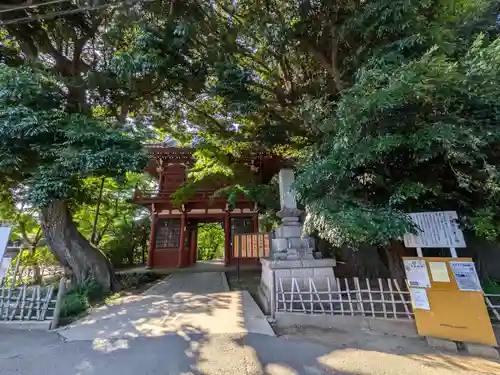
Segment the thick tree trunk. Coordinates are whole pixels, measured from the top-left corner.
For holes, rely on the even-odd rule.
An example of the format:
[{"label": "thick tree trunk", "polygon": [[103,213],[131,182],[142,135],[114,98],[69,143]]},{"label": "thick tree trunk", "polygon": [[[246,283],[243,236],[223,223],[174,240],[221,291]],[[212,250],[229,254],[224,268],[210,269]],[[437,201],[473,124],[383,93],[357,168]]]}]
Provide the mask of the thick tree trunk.
[{"label": "thick tree trunk", "polygon": [[400,241],[393,241],[388,247],[384,247],[385,252],[385,256],[381,257],[382,260],[389,270],[392,278],[397,280],[401,284],[399,285],[404,285],[404,281],[406,277],[405,272],[404,265],[402,259],[402,257],[407,255],[407,250]]},{"label": "thick tree trunk", "polygon": [[90,280],[95,280],[101,284],[104,288],[111,290],[115,290],[118,286],[112,265],[104,254],[90,243],[77,229],[68,207],[67,202],[57,200],[52,202],[41,211],[43,232],[50,249],[65,268],[70,270],[77,283],[80,284]]}]

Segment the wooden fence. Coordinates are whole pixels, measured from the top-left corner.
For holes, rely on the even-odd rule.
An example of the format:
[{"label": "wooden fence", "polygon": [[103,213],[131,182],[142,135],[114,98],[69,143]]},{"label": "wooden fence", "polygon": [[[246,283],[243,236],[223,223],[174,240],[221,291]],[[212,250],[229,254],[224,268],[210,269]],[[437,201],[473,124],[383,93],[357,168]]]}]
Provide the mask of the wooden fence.
[{"label": "wooden fence", "polygon": [[8,321],[17,320],[36,320],[40,321],[53,319],[56,302],[54,295],[54,286],[43,287],[38,285],[36,286],[4,287],[0,287],[0,320]]},{"label": "wooden fence", "polygon": [[278,278],[276,289],[276,311],[329,314],[386,318],[387,319],[413,319],[410,293],[395,280],[389,279],[366,279],[362,280],[358,278],[348,279],[326,279],[311,278],[307,279],[287,278]]},{"label": "wooden fence", "polygon": [[500,324],[500,294],[485,294],[485,299],[486,305],[490,314],[490,317],[493,323]]},{"label": "wooden fence", "polygon": [[[341,279],[337,278],[334,283],[331,279],[311,278],[307,279],[289,278],[278,278],[275,293],[275,312],[296,312],[312,314],[321,314],[359,316],[389,319],[414,319],[413,314],[410,294],[405,285],[400,285],[397,280],[389,279]],[[500,324],[500,294],[485,294],[485,302],[493,324]]]}]

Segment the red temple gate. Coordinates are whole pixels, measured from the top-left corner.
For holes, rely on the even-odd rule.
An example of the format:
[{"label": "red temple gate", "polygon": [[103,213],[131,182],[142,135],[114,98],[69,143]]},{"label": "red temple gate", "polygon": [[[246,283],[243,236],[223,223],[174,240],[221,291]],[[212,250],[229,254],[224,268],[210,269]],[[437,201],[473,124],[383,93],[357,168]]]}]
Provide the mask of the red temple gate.
[{"label": "red temple gate", "polygon": [[[164,144],[152,144],[147,147],[152,159],[146,170],[158,179],[158,186],[155,190],[143,191],[135,191],[134,202],[148,208],[151,214],[151,231],[147,265],[151,268],[187,267],[193,265],[197,258],[197,224],[205,222],[222,222],[225,237],[224,248],[224,265],[236,264],[236,259],[233,255],[232,244],[234,236],[238,234],[258,232],[258,213],[256,204],[244,196],[239,196],[234,207],[230,207],[225,197],[212,197],[215,191],[224,186],[224,183],[197,191],[180,207],[175,206],[170,196],[181,187],[185,182],[189,166],[193,164],[192,149],[175,147],[169,147]],[[247,172],[254,182],[267,183],[279,168],[280,162],[277,157],[261,154],[257,154],[249,160],[242,160],[241,163],[247,167]],[[244,263],[256,263],[258,258],[246,258]]]}]

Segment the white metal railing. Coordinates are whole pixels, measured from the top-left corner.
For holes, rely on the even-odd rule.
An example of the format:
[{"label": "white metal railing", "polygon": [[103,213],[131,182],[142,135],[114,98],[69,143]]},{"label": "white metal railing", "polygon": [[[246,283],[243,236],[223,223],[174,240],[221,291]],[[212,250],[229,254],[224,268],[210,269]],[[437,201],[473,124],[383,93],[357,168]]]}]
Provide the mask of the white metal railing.
[{"label": "white metal railing", "polygon": [[0,287],[0,321],[5,320],[9,321],[16,320],[52,320],[55,308],[55,300],[53,299],[54,291],[54,286],[43,287],[38,285],[34,286],[28,286],[24,285],[19,287]]},{"label": "white metal railing", "polygon": [[304,279],[292,278],[277,278],[276,293],[276,312],[293,312],[348,315],[353,316],[378,317],[388,319],[413,319],[413,314],[411,306],[411,300],[409,292],[394,279],[361,279],[357,278],[349,279],[336,279],[336,283],[331,279],[327,278],[323,279],[315,278]]}]

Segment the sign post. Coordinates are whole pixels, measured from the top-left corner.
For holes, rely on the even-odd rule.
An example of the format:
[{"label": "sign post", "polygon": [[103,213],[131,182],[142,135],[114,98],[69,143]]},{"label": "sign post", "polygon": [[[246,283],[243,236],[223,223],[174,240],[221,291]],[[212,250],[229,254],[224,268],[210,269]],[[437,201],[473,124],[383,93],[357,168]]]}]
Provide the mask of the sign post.
[{"label": "sign post", "polygon": [[[426,212],[409,214],[413,222],[421,231],[417,234],[408,234],[404,236],[405,246],[416,248],[418,257],[403,257],[416,323],[419,335],[493,346],[498,346],[491,324],[480,283],[472,258],[458,258],[456,248],[466,248],[464,237],[456,221],[458,217],[456,211],[444,211],[442,212]],[[433,257],[423,257],[422,248],[450,248],[451,258]]]}]

